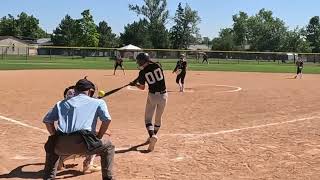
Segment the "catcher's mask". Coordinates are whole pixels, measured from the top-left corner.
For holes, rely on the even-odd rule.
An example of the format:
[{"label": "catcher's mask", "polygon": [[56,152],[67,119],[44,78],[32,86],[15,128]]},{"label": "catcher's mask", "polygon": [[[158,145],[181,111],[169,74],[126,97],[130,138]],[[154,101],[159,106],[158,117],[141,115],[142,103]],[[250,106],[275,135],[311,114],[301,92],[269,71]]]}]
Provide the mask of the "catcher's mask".
[{"label": "catcher's mask", "polygon": [[136,60],[137,65],[138,63],[138,67],[141,71],[143,69],[145,64],[148,62],[150,62],[150,57],[148,53],[141,53],[137,55]]},{"label": "catcher's mask", "polygon": [[75,94],[75,86],[71,86],[67,87],[64,91],[64,95],[63,93],[65,99],[68,98],[70,98],[74,96]]},{"label": "catcher's mask", "polygon": [[89,91],[89,94],[87,94],[91,97],[93,97],[94,94],[96,89],[94,84],[91,81],[87,80],[87,77],[83,78],[85,79],[80,79],[76,84],[74,88],[75,88],[75,92],[76,90],[79,94],[79,92]]}]

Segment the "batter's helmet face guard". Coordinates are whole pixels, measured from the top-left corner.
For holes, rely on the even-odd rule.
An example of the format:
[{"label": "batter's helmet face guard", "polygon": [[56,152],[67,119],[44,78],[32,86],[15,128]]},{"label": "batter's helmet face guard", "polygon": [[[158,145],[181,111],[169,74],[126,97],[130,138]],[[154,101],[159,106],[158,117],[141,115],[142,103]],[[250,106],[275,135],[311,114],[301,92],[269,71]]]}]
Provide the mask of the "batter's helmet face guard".
[{"label": "batter's helmet face guard", "polygon": [[136,60],[137,65],[138,63],[138,67],[141,71],[143,69],[145,64],[148,62],[150,62],[150,57],[148,53],[141,53],[137,55]]},{"label": "batter's helmet face guard", "polygon": [[80,79],[76,84],[75,86],[75,90],[79,93],[80,92],[89,91],[89,94],[87,94],[91,97],[93,97],[94,94],[96,89],[94,84],[90,81],[86,79],[86,76],[84,79]]}]

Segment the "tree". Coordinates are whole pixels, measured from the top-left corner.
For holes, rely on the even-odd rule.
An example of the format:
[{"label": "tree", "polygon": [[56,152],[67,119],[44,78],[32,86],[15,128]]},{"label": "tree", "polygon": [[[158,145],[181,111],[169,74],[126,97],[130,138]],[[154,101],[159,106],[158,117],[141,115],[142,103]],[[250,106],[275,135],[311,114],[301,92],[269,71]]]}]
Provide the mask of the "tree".
[{"label": "tree", "polygon": [[202,44],[206,44],[206,45],[210,44],[211,41],[209,37],[203,37],[201,43]]},{"label": "tree", "polygon": [[130,10],[136,12],[138,16],[139,15],[143,15],[151,24],[155,23],[156,24],[164,24],[168,18],[169,16],[169,12],[170,11],[166,10],[167,6],[167,1],[165,0],[144,0],[145,5],[139,6],[130,4],[129,7]]},{"label": "tree", "polygon": [[283,46],[283,51],[292,52],[311,52],[311,50],[312,50],[309,42],[307,40],[306,42],[306,37],[304,35],[304,30],[302,29],[296,28],[292,31],[288,31],[285,38]]},{"label": "tree", "polygon": [[184,38],[182,26],[183,26],[184,10],[180,3],[179,3],[174,19],[175,25],[171,28],[170,33],[170,37],[172,48],[177,49],[182,49],[184,46]]},{"label": "tree", "polygon": [[39,20],[33,16],[29,16],[25,13],[23,12],[18,15],[17,19],[13,17],[13,16],[9,14],[8,17],[4,16],[0,21],[0,35],[7,36],[15,36],[32,38],[36,39],[37,38],[47,37],[45,31],[40,28],[39,25]]},{"label": "tree", "polygon": [[[183,24],[183,28],[185,29],[186,36],[187,38],[186,45],[188,48],[190,44],[193,43],[199,39],[201,39],[201,37],[199,33],[199,28],[197,27],[200,22],[201,22],[201,18],[198,16],[198,12],[194,10],[192,10],[190,6],[187,4],[186,3],[185,10],[185,20]],[[190,40],[195,39],[192,41]]]},{"label": "tree", "polygon": [[308,25],[306,29],[306,36],[308,43],[309,41],[312,48],[312,52],[320,52],[320,23],[319,16],[315,16],[311,18]]},{"label": "tree", "polygon": [[264,9],[261,9],[257,15],[249,17],[247,21],[247,29],[248,31],[247,36],[247,40],[250,45],[251,49],[251,50],[258,51],[278,51],[282,48],[281,46],[288,28],[285,25],[283,21],[278,18],[273,17],[273,15],[272,11],[268,11]]},{"label": "tree", "polygon": [[78,20],[81,34],[79,44],[77,45],[84,47],[97,47],[99,42],[99,34],[98,32],[92,16],[90,13],[90,10],[85,10],[81,13],[82,17],[82,18]]},{"label": "tree", "polygon": [[158,49],[165,49],[170,47],[170,42],[169,37],[170,35],[164,24],[153,23],[148,26],[148,32],[150,39],[150,40],[152,43],[152,47]]},{"label": "tree", "polygon": [[233,25],[234,37],[235,43],[236,45],[241,47],[241,49],[245,49],[245,45],[247,44],[247,36],[248,26],[247,24],[248,16],[245,12],[241,12],[240,10],[239,14],[233,15],[233,20],[234,24]]},{"label": "tree", "polygon": [[129,10],[136,12],[137,15],[141,15],[144,17],[148,24],[148,35],[151,42],[153,48],[168,48],[169,46],[169,37],[168,32],[165,27],[165,24],[167,20],[169,15],[169,11],[167,9],[167,1],[165,0],[144,0],[144,5],[141,6],[129,4]]},{"label": "tree", "polygon": [[152,48],[152,43],[150,40],[148,29],[148,23],[146,19],[135,22],[131,23],[133,24],[129,24],[124,27],[124,32],[122,33],[120,33],[120,39],[123,45],[124,44],[134,44],[134,45],[146,48]]},{"label": "tree", "polygon": [[0,35],[5,36],[18,36],[19,32],[19,28],[18,28],[16,19],[10,14],[8,14],[8,17],[5,16],[1,18],[0,23]]},{"label": "tree", "polygon": [[17,24],[20,30],[21,36],[26,37],[36,38],[38,37],[39,29],[38,25],[40,21],[32,16],[28,16],[26,13],[22,12],[19,16],[18,14]]},{"label": "tree", "polygon": [[112,33],[112,31],[111,27],[108,26],[107,22],[103,21],[101,22],[100,22],[97,28],[97,32],[99,33],[99,42],[98,46],[101,47],[114,47],[118,46],[117,37],[116,39],[116,34]]},{"label": "tree", "polygon": [[219,37],[212,40],[212,50],[217,50],[228,51],[235,50],[236,45],[235,44],[234,37],[234,33],[232,29],[230,28],[224,28],[226,29],[222,29],[219,33]]},{"label": "tree", "polygon": [[171,28],[170,33],[172,47],[178,49],[187,49],[191,43],[195,43],[197,40],[199,36],[199,28],[196,26],[198,25],[200,21],[200,17],[198,15],[197,11],[192,10],[188,4],[186,4],[185,8],[182,7],[180,2],[179,4],[174,18],[175,25]]},{"label": "tree", "polygon": [[53,44],[59,46],[77,46],[79,43],[78,34],[79,36],[79,25],[77,21],[77,20],[72,19],[69,15],[66,15],[59,25],[53,32],[52,36],[51,37]]}]

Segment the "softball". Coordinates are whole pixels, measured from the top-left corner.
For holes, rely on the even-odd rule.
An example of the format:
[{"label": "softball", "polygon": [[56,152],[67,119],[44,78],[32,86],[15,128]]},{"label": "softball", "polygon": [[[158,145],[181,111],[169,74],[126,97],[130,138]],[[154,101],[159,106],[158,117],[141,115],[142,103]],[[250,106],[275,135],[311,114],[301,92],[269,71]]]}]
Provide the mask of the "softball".
[{"label": "softball", "polygon": [[105,94],[106,93],[102,90],[101,89],[98,93],[98,97],[103,97]]}]

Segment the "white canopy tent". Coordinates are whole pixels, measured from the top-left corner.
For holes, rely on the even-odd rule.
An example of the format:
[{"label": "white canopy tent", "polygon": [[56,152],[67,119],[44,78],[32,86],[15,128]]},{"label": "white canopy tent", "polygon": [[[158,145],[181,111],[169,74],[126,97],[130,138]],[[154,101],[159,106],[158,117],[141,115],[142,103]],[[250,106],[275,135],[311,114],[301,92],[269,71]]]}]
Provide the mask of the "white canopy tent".
[{"label": "white canopy tent", "polygon": [[138,54],[138,53],[142,51],[143,50],[139,47],[135,46],[131,44],[127,45],[118,49],[118,50],[122,57],[126,58],[130,58],[135,59],[135,58]]},{"label": "white canopy tent", "polygon": [[122,51],[120,50],[134,51],[139,51],[143,50],[139,47],[135,46],[131,44],[128,45],[123,47],[122,47],[118,49],[118,50]]}]

